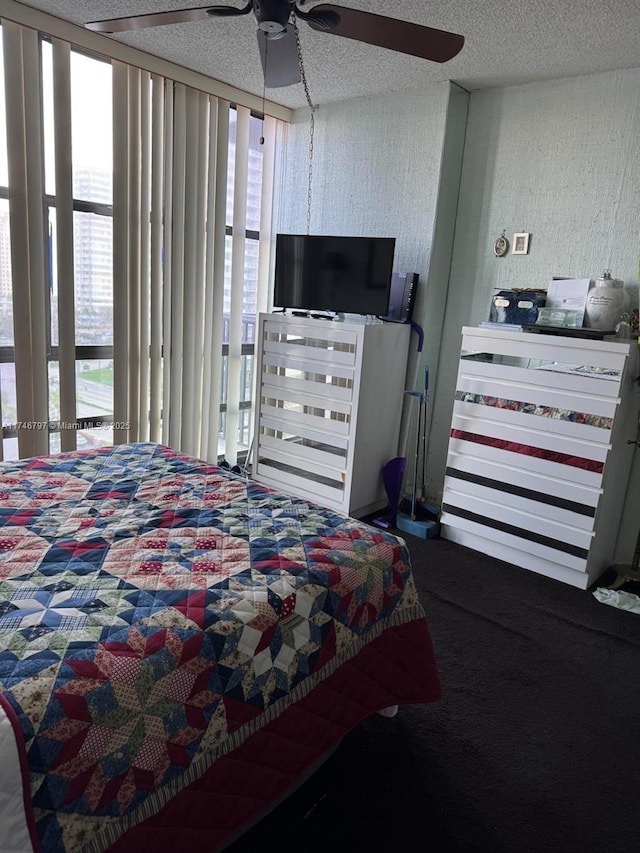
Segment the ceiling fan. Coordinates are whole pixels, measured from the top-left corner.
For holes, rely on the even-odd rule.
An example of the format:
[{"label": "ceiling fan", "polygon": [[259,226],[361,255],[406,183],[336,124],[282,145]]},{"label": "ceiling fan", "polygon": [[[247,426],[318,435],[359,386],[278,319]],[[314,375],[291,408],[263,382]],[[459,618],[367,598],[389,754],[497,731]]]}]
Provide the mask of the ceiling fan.
[{"label": "ceiling fan", "polygon": [[291,23],[295,16],[315,30],[341,36],[440,63],[446,62],[458,54],[464,43],[464,37],[457,34],[371,13],[329,4],[316,5],[307,12],[301,9],[307,0],[249,0],[244,7],[211,6],[144,14],[86,23],[86,28],[105,33],[115,33],[158,26],[205,20],[212,18],[246,15],[253,12],[258,25],[257,36],[266,87],[275,88],[295,84],[301,80],[295,30]]}]

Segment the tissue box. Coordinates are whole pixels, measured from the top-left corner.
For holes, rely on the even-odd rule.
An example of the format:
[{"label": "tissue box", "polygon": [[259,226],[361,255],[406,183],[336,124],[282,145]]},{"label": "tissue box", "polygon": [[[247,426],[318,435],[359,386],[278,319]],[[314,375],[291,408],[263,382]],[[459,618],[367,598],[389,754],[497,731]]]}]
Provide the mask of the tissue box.
[{"label": "tissue box", "polygon": [[489,320],[496,323],[505,323],[517,325],[535,324],[538,316],[538,309],[544,306],[546,301],[546,290],[502,290],[492,297]]}]

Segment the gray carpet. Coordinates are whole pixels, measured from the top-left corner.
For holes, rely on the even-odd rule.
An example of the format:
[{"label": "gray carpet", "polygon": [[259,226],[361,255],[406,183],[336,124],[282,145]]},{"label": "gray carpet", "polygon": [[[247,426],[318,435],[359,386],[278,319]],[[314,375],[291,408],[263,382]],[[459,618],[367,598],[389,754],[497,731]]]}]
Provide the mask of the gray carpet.
[{"label": "gray carpet", "polygon": [[441,539],[422,540],[406,536],[420,596],[428,616],[443,683],[443,699],[436,705],[402,707],[396,719],[371,718],[347,737],[326,764],[288,800],[228,850],[235,853],[258,850],[268,842],[282,851],[449,851],[457,853],[633,853],[640,849],[640,616],[600,604],[591,594],[506,564]]}]

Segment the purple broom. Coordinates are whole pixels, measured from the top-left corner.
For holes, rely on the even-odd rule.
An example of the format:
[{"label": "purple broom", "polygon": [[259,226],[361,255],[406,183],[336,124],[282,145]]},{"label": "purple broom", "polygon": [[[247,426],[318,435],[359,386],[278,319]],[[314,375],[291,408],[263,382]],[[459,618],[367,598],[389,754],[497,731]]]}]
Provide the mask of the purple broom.
[{"label": "purple broom", "polygon": [[407,461],[405,457],[397,457],[392,459],[383,466],[382,473],[384,487],[387,494],[389,505],[386,514],[373,520],[373,523],[381,527],[387,528],[395,525],[397,516],[405,470]]}]

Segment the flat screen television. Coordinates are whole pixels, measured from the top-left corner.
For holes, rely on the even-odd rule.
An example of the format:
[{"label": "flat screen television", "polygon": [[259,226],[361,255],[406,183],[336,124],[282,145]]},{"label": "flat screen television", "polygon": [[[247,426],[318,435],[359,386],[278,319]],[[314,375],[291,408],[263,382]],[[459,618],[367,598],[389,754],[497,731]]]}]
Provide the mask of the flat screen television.
[{"label": "flat screen television", "polygon": [[274,304],[277,308],[343,313],[385,315],[388,307],[396,238],[277,234],[276,240]]}]

